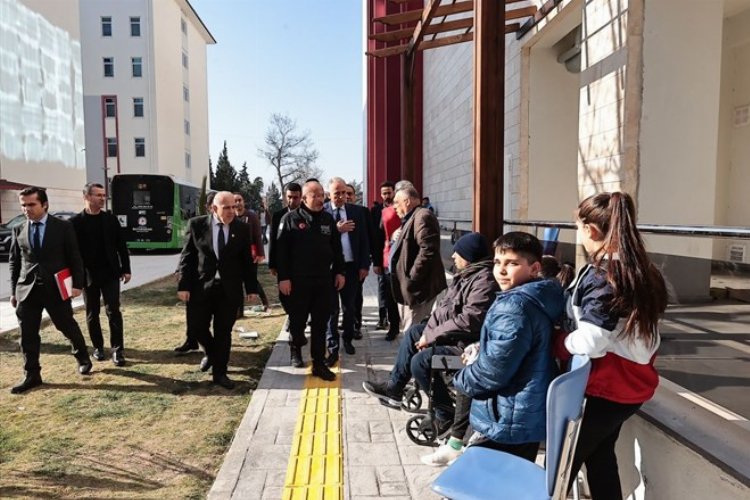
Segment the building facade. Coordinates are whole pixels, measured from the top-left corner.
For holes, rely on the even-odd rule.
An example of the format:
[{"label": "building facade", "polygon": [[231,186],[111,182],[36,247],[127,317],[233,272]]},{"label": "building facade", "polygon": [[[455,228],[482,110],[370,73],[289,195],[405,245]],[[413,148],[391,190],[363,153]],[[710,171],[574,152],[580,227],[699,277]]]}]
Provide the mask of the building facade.
[{"label": "building facade", "polygon": [[82,46],[84,105],[86,124],[87,177],[89,181],[104,182],[119,173],[146,173],[170,175],[197,185],[208,172],[208,120],[206,46],[216,41],[187,0],[80,0],[80,21]]},{"label": "building facade", "polygon": [[20,213],[17,193],[24,186],[33,185],[47,188],[51,210],[67,210],[81,208],[80,188],[86,182],[81,47],[77,0],[69,1],[70,9],[61,9],[55,0],[0,0],[0,133],[0,221],[4,222]]}]

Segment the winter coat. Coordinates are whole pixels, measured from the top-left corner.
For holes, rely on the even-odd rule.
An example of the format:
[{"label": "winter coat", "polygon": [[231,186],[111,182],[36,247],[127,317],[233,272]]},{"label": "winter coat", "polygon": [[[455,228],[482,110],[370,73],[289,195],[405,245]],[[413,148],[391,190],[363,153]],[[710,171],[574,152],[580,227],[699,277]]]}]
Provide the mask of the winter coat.
[{"label": "winter coat", "polygon": [[555,280],[535,280],[500,293],[488,312],[481,331],[479,356],[476,362],[457,373],[454,379],[455,388],[473,398],[470,413],[470,422],[474,429],[487,438],[503,444],[518,444],[542,441],[545,437],[547,388],[555,373],[551,349],[551,339],[554,322],[560,317],[564,309],[562,287]]},{"label": "winter coat", "polygon": [[475,338],[464,338],[465,343],[476,342],[479,338],[479,333],[488,310],[494,300],[499,288],[492,274],[493,264],[491,260],[485,260],[471,264],[454,275],[453,280],[446,292],[433,311],[423,332],[428,343],[432,343],[438,338],[449,332],[463,332],[476,334]]}]

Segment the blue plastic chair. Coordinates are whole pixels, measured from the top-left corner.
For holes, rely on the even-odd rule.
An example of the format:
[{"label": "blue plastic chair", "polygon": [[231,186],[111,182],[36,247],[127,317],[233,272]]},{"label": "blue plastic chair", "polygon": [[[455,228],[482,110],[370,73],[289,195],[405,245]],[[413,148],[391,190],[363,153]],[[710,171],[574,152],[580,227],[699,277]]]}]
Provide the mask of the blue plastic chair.
[{"label": "blue plastic chair", "polygon": [[474,499],[478,500],[501,499],[523,500],[566,499],[569,475],[585,404],[585,392],[591,365],[588,356],[574,356],[571,362],[571,369],[553,380],[548,389],[546,405],[547,409],[546,469],[532,462],[504,452],[481,447],[470,447],[432,483],[432,490],[444,497],[455,500]]}]

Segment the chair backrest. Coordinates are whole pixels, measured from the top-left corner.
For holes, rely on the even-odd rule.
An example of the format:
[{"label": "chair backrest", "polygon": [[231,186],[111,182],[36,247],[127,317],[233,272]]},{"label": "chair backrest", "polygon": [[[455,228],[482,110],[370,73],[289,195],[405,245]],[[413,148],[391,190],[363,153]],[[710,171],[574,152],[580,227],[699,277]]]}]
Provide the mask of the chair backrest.
[{"label": "chair backrest", "polygon": [[572,358],[569,371],[555,378],[548,388],[546,405],[547,409],[546,468],[546,480],[548,492],[551,498],[556,490],[560,491],[558,482],[565,481],[561,490],[567,492],[567,481],[569,469],[578,435],[577,431],[583,414],[585,391],[591,367],[590,359],[586,356],[576,355]]}]

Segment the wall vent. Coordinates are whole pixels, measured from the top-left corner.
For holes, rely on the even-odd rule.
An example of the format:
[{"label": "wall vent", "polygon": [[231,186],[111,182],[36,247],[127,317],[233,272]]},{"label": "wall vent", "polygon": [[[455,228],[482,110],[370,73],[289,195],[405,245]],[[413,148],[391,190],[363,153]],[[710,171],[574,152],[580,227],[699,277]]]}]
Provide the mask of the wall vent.
[{"label": "wall vent", "polygon": [[728,251],[728,260],[731,262],[740,263],[744,263],[746,260],[746,246],[741,244],[730,244]]}]

